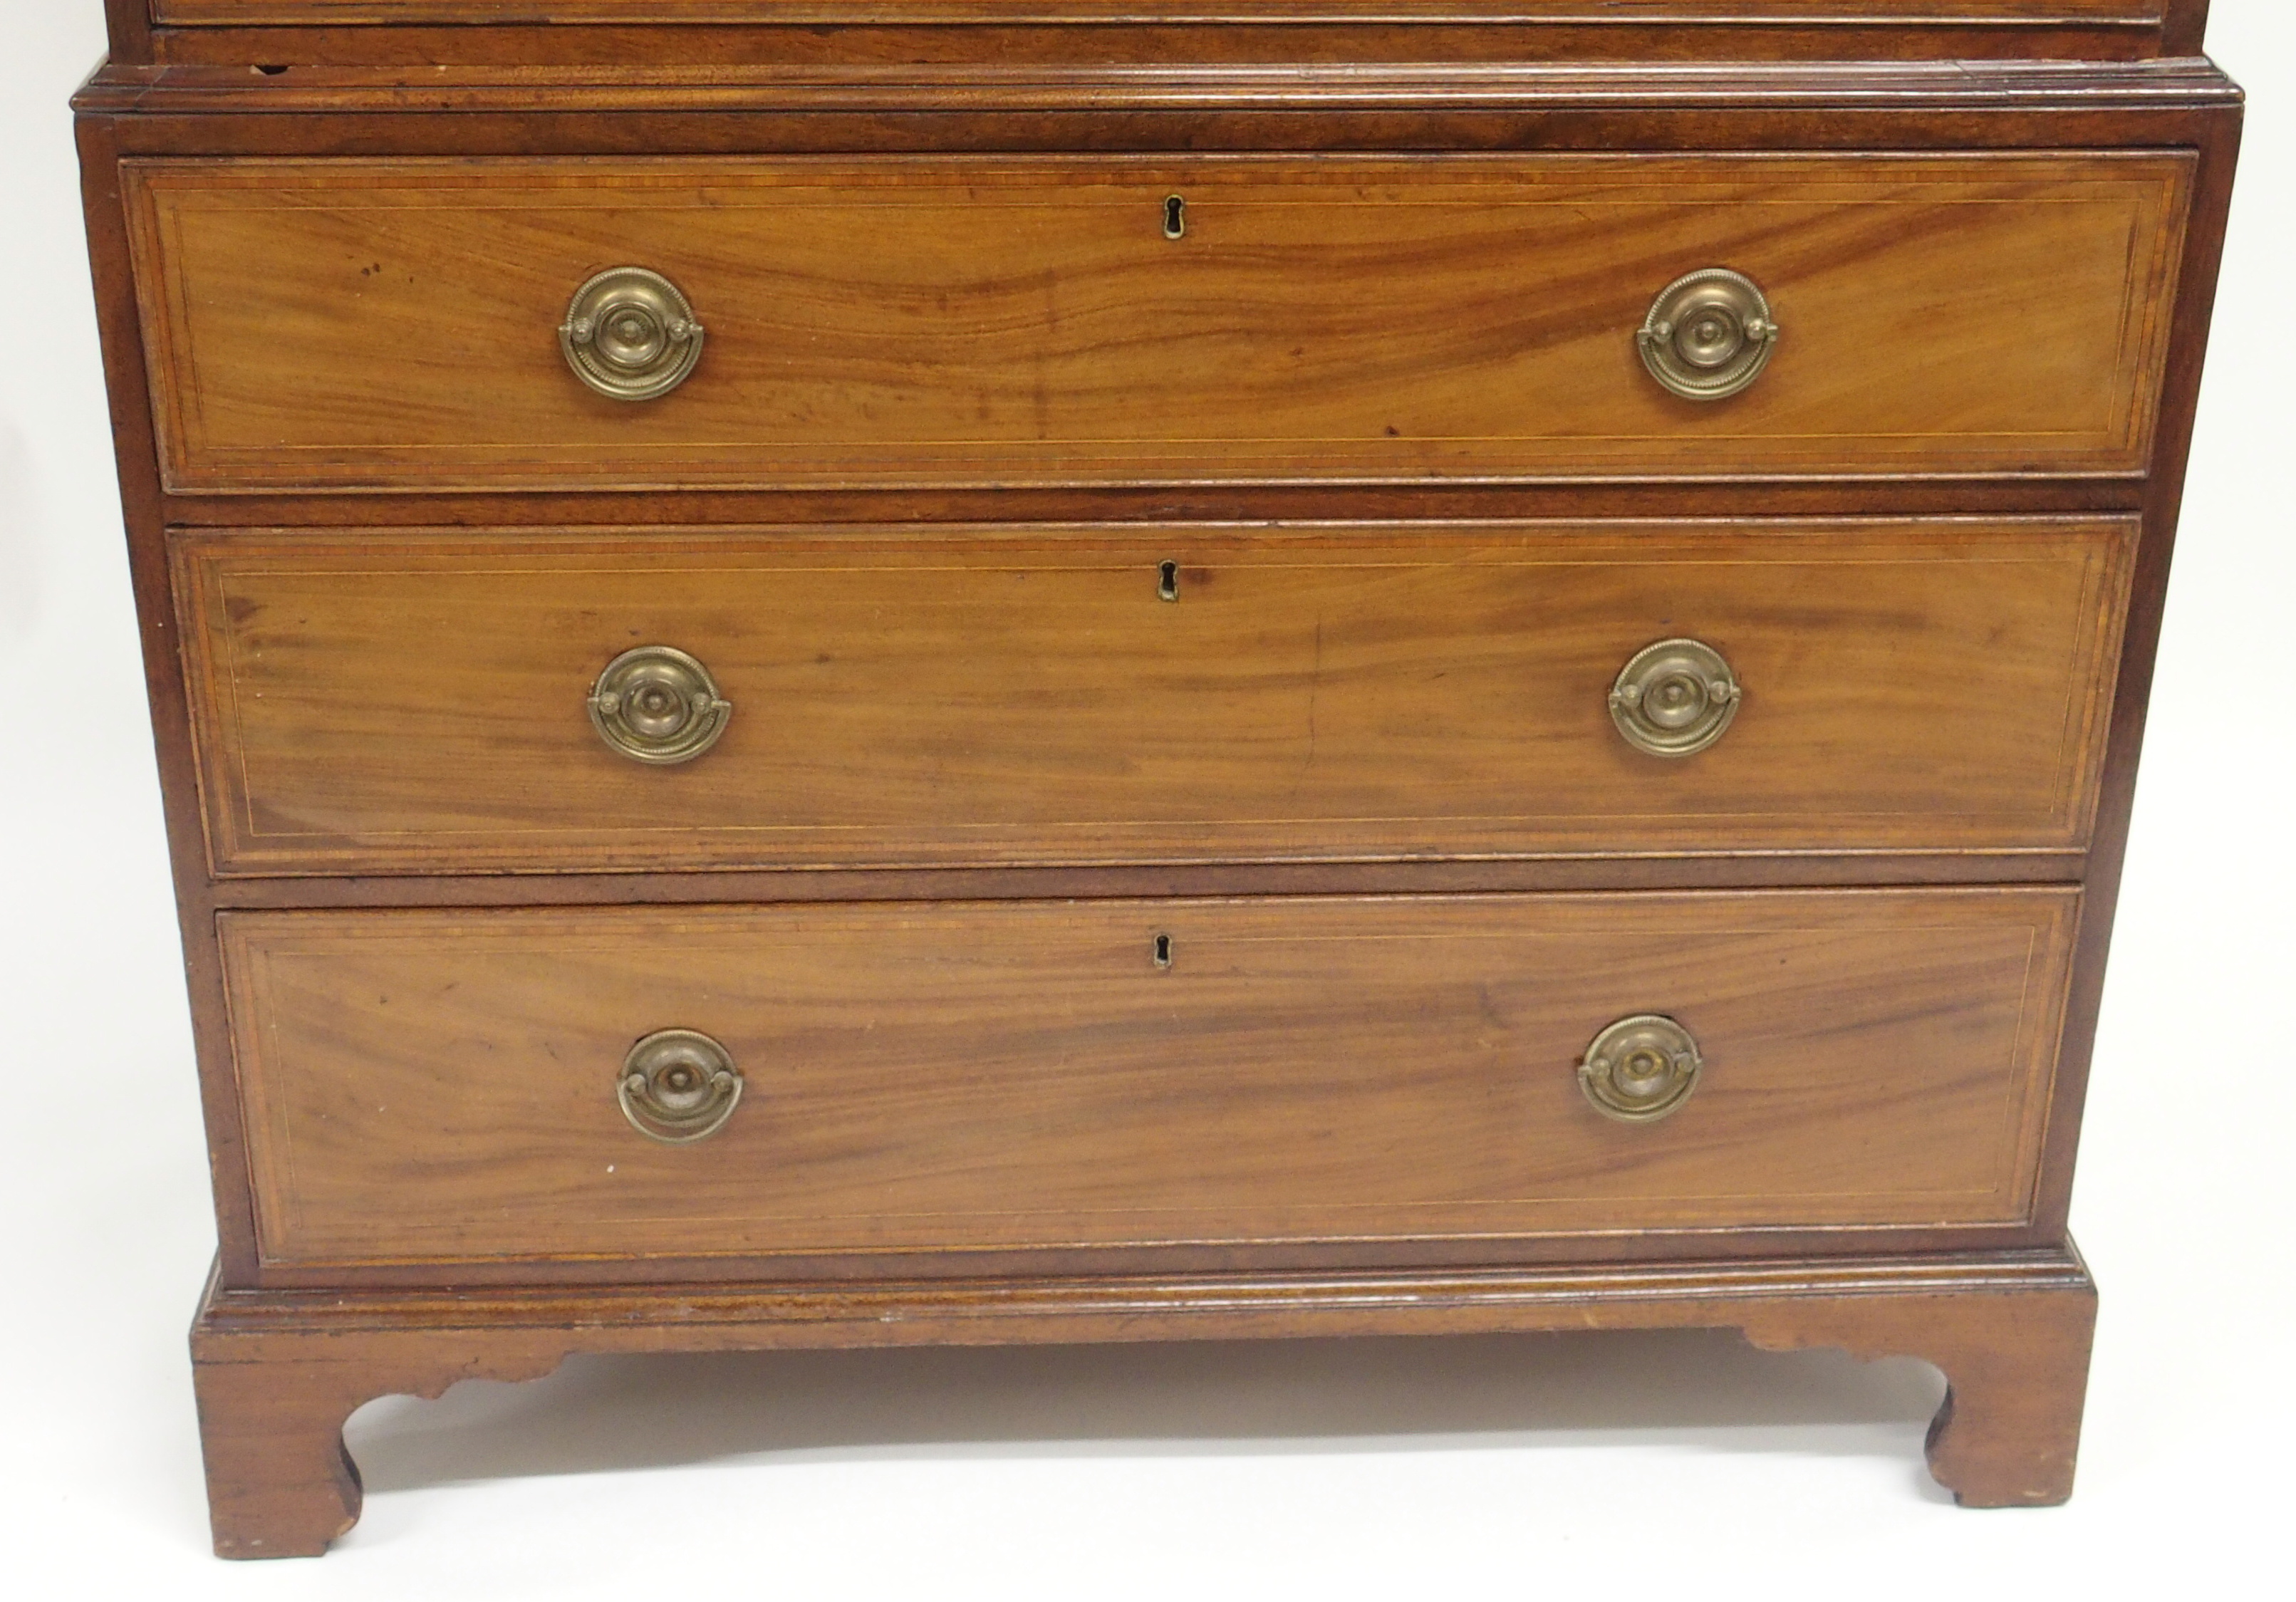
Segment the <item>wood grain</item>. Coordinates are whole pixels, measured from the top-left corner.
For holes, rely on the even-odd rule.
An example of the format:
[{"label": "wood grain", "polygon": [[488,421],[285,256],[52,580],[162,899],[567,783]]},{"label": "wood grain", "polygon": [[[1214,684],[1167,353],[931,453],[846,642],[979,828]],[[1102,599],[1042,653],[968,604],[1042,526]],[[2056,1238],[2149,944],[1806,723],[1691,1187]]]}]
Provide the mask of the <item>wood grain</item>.
[{"label": "wood grain", "polygon": [[[153,18],[163,25],[223,26],[347,24],[771,23],[1097,20],[1131,21],[1140,12],[1127,0],[148,0]],[[1897,24],[2075,20],[2159,26],[2165,0],[1922,0],[1914,7],[1900,0],[1218,0],[1192,11],[1205,20],[1242,20],[1256,18],[1382,19],[1423,16],[1472,20],[1529,20],[1562,23],[1713,24],[1811,21]]]},{"label": "wood grain", "polygon": [[2207,23],[2211,0],[2164,0],[2161,48],[2166,54],[2200,57],[2203,49]]},{"label": "wood grain", "polygon": [[[169,51],[343,36],[361,41],[339,61],[250,72],[242,53],[157,67],[110,64],[74,96],[78,110],[126,114],[120,151],[132,156],[643,154],[669,147],[687,155],[880,151],[1195,152],[1208,151],[1925,151],[1946,152],[2174,149],[2205,142],[2205,127],[2179,114],[2239,105],[2241,91],[2206,58],[2071,62],[2045,50],[1942,61],[1889,50],[1777,63],[1676,45],[1683,59],[1638,63],[1593,52],[1509,50],[1505,29],[1465,29],[1481,53],[1434,60],[1352,27],[1324,42],[1316,29],[1218,29],[1290,43],[1207,58],[1186,48],[1200,29],[829,30],[710,31],[708,64],[644,48],[658,29],[423,29],[302,31],[167,35]],[[627,43],[630,61],[604,71],[568,39]],[[1404,26],[1398,37],[1420,51],[1458,32]],[[1317,113],[1308,127],[1250,115],[1279,109]],[[491,43],[455,50],[422,47],[443,35]],[[786,114],[836,112],[826,134]],[[468,111],[520,112],[510,126],[457,115]],[[385,111],[400,114],[382,126],[338,120]]]},{"label": "wood grain", "polygon": [[142,50],[112,53],[114,65],[147,62],[245,72],[250,60],[266,65],[264,82],[281,87],[316,69],[351,67],[435,74],[442,68],[578,69],[589,82],[664,70],[698,79],[703,71],[769,65],[972,63],[996,74],[1022,63],[1120,63],[1160,70],[1176,64],[1426,63],[1557,61],[1662,64],[1673,69],[1715,62],[2095,62],[2198,59],[2197,49],[2177,46],[2174,23],[2103,18],[2006,22],[1980,19],[1909,26],[1867,21],[1723,22],[1689,28],[1624,20],[1493,21],[1424,13],[1383,20],[1308,20],[1264,14],[1243,21],[917,21],[844,26],[813,24],[695,24],[316,25],[161,28]]},{"label": "wood grain", "polygon": [[1832,1299],[1807,1310],[1766,1305],[1742,1324],[1750,1342],[1770,1351],[1838,1345],[1863,1357],[1912,1352],[1944,1370],[1948,1391],[1926,1434],[1924,1450],[1931,1474],[1964,1508],[2060,1506],[2072,1492],[2098,1298],[2084,1272],[2070,1284],[1934,1297],[1924,1304],[1891,1304],[1878,1298]]},{"label": "wood grain", "polygon": [[168,861],[176,905],[221,1262],[251,1269],[256,1255],[220,964],[214,932],[184,661],[163,537],[165,498],[157,482],[147,373],[137,331],[114,119],[83,118],[78,120],[86,223],[127,544],[127,570],[135,601],[141,660],[160,783]]},{"label": "wood grain", "polygon": [[[1937,520],[1924,523],[1627,524],[609,533],[180,533],[175,542],[215,869],[225,874],[1380,860],[1751,850],[2072,848],[2085,838],[2136,527],[2127,520]],[[584,698],[615,654],[650,642],[697,655],[736,708],[723,740],[685,767],[650,768],[611,750],[591,728]],[[1645,644],[1685,634],[1715,645],[1744,685],[1744,706],[1718,746],[1688,759],[1642,755],[1612,725],[1606,698],[1620,668]],[[1159,600],[1161,561],[1176,562],[1177,602]]]},{"label": "wood grain", "polygon": [[[496,1258],[646,1257],[1477,1237],[1502,1262],[1507,1237],[1610,1232],[1820,1224],[1977,1224],[2016,1221],[2029,1204],[2077,893],[2040,889],[1558,897],[888,905],[512,912],[232,913],[220,917],[264,1257],[284,1265]],[[727,1128],[698,1146],[662,1148],[625,1124],[613,1086],[631,1042],[668,1027],[700,1029],[729,1047],[749,1086]],[[1620,1125],[1586,1104],[1574,1069],[1593,1034],[1619,1016],[1669,1014],[1699,1038],[1708,1067],[1690,1103],[1656,1125]]]},{"label": "wood grain", "polygon": [[[2186,153],[2028,156],[1080,158],[130,162],[127,176],[167,485],[183,491],[1456,480],[2136,470],[2148,450],[2193,160]],[[710,333],[701,366],[680,391],[639,406],[594,396],[566,372],[554,337],[573,289],[603,266],[652,265],[684,286]],[[1718,405],[1676,400],[1643,372],[1632,338],[1657,290],[1687,269],[1730,265],[1767,285],[1787,335],[1754,389]],[[1162,237],[1163,198],[1187,196],[1188,236]]]},{"label": "wood grain", "polygon": [[2066,1229],[2082,1109],[2101,1004],[2171,563],[2175,546],[2240,145],[2241,124],[2236,112],[2214,125],[2198,174],[2195,220],[2179,278],[2190,287],[2183,298],[2173,360],[2164,380],[2163,425],[2147,485],[2146,527],[2117,678],[2120,687],[2109,740],[2073,980],[2074,1008],[2051,1122],[2050,1183],[2044,1189],[2041,1222],[2054,1232]]}]

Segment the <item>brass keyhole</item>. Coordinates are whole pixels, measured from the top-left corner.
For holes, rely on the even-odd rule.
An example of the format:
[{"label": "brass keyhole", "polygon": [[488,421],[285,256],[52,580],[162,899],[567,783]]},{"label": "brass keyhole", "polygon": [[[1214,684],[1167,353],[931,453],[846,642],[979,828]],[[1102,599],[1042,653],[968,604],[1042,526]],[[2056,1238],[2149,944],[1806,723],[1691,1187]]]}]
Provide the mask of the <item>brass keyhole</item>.
[{"label": "brass keyhole", "polygon": [[1152,963],[1158,969],[1168,969],[1172,965],[1172,939],[1168,934],[1160,933],[1154,936],[1152,950]]},{"label": "brass keyhole", "polygon": [[1164,202],[1163,233],[1166,238],[1175,240],[1182,238],[1185,231],[1185,202],[1184,198],[1177,193],[1167,197]]},{"label": "brass keyhole", "polygon": [[1178,568],[1176,560],[1164,560],[1159,566],[1159,598],[1163,601],[1175,602],[1179,599],[1177,583]]}]

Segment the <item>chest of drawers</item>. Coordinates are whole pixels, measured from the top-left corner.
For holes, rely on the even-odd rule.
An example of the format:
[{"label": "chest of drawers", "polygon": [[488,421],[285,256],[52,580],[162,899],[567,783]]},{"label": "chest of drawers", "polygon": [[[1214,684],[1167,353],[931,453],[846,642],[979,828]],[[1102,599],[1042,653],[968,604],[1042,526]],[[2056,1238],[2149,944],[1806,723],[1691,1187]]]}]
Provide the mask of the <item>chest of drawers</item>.
[{"label": "chest of drawers", "polygon": [[371,1396],[545,1372],[570,1353],[1701,1326],[1935,1361],[1951,1382],[1931,1467],[1968,1505],[2047,1504],[2070,1493],[2095,1293],[2065,1230],[2075,1141],[2236,141],[2239,94],[2199,53],[2202,5],[2184,0],[1234,2],[1167,23],[1100,0],[111,0],[114,54],[78,100],[93,255],[202,1076],[221,1251],[192,1337],[217,1551],[237,1557],[317,1553],[358,1511],[341,1421]]}]

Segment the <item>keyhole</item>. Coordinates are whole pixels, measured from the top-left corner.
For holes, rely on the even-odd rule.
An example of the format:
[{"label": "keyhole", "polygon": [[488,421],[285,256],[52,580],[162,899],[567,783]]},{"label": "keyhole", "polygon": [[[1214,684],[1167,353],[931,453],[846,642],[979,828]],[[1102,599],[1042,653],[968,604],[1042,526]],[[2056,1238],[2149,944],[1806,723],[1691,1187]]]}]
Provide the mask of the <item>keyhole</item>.
[{"label": "keyhole", "polygon": [[1172,560],[1165,560],[1160,564],[1159,597],[1162,601],[1174,602],[1178,600],[1177,576],[1177,563]]},{"label": "keyhole", "polygon": [[1172,940],[1169,935],[1159,933],[1153,939],[1153,965],[1160,969],[1168,969],[1172,964]]},{"label": "keyhole", "polygon": [[1175,240],[1182,238],[1185,231],[1184,198],[1177,193],[1165,198],[1164,206],[1163,233],[1166,238]]}]

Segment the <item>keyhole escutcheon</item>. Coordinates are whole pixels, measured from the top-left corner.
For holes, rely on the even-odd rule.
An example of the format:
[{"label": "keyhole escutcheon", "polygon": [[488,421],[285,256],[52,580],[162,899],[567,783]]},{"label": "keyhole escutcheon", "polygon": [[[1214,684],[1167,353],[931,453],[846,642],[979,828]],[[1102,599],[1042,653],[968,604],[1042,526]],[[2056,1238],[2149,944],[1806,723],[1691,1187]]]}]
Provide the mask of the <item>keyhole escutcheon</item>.
[{"label": "keyhole escutcheon", "polygon": [[1173,194],[1167,197],[1163,203],[1163,233],[1166,239],[1179,240],[1185,233],[1185,199],[1181,195]]},{"label": "keyhole escutcheon", "polygon": [[1178,584],[1178,568],[1176,561],[1168,560],[1160,563],[1158,594],[1160,601],[1175,603],[1179,598]]}]

